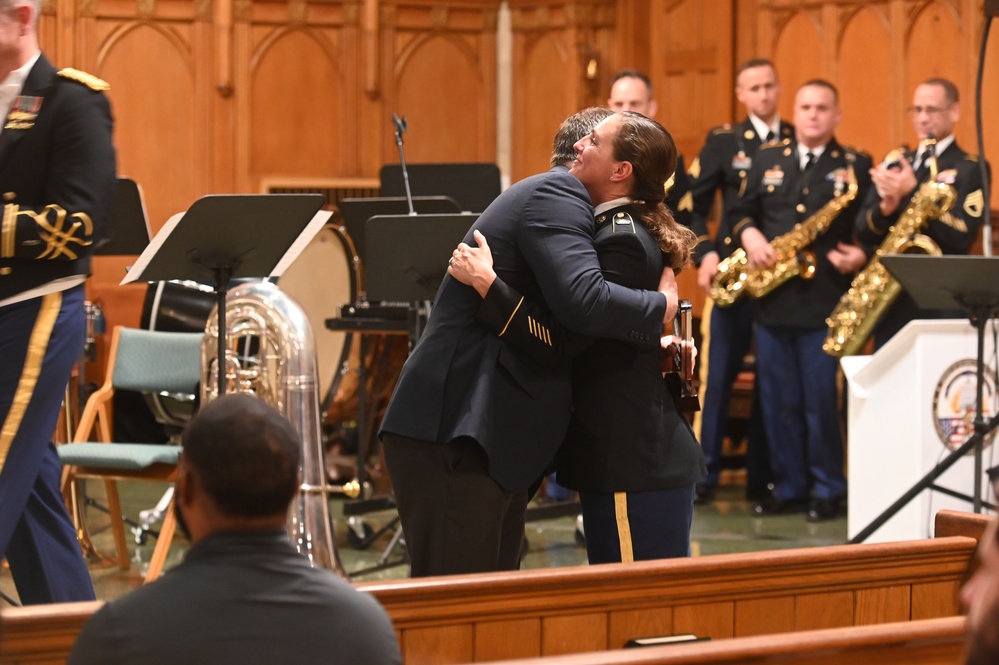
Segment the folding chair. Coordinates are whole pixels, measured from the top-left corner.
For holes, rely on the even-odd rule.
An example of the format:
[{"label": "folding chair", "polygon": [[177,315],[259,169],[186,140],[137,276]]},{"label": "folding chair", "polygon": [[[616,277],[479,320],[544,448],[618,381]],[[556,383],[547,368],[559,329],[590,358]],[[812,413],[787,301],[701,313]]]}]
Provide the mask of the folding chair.
[{"label": "folding chair", "polygon": [[[72,442],[57,447],[64,468],[62,488],[83,546],[90,546],[81,491],[76,481],[86,478],[104,479],[118,565],[124,571],[130,566],[122,513],[117,487],[117,480],[139,480],[171,483],[175,481],[181,446],[175,445],[112,443],[110,405],[116,389],[149,392],[196,394],[201,373],[200,352],[202,333],[151,331],[118,326],[114,329],[104,385],[88,399]],[[171,497],[144,581],[154,580],[161,573],[176,527]]]}]

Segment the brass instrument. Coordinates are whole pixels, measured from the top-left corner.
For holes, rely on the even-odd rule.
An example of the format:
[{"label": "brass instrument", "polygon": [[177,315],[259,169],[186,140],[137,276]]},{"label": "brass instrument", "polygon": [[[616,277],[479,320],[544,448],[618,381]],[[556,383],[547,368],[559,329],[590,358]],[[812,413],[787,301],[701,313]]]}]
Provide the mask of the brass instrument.
[{"label": "brass instrument", "polygon": [[931,137],[926,140],[926,156],[929,166],[929,179],[920,185],[909,204],[892,227],[867,265],[855,278],[827,320],[829,332],[823,346],[825,353],[839,357],[855,354],[861,349],[880,319],[901,292],[901,286],[885,268],[880,259],[885,255],[913,253],[940,255],[941,251],[934,241],[920,232],[929,219],[940,217],[956,203],[957,193],[951,185],[937,181],[938,166],[935,154],[935,140]]},{"label": "brass instrument", "polygon": [[757,298],[763,297],[796,276],[806,279],[813,278],[817,267],[814,253],[804,249],[825,232],[843,209],[857,197],[858,185],[853,164],[853,154],[847,153],[848,166],[847,185],[845,191],[836,196],[803,222],[799,223],[790,231],[773,239],[770,243],[777,255],[775,266],[768,268],[750,268],[745,249],[740,248],[720,263],[710,291],[710,296],[718,306],[729,307],[745,293]]},{"label": "brass instrument", "polygon": [[[292,545],[312,563],[329,569],[343,577],[348,577],[338,556],[328,504],[328,495],[332,488],[327,485],[320,426],[317,363],[312,329],[303,309],[276,286],[268,282],[250,282],[231,289],[226,296],[226,357],[223,361],[227,392],[251,394],[271,404],[288,418],[302,439],[301,486],[289,510],[288,529]],[[213,311],[206,326],[201,355],[202,361],[201,399],[203,404],[217,397],[219,363],[217,356],[218,325],[217,312]]]}]

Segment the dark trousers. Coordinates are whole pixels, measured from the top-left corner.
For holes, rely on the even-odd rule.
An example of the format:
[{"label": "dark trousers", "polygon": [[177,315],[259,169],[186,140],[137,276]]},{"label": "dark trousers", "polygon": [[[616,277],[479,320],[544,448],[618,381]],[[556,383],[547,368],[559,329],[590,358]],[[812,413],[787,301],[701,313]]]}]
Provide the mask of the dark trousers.
[{"label": "dark trousers", "polygon": [[690,552],[690,531],[693,513],[694,484],[678,488],[641,492],[620,493],[579,492],[580,496],[588,560],[591,564],[687,557]]},{"label": "dark trousers", "polygon": [[61,465],[51,438],[57,422],[66,385],[73,367],[81,355],[84,339],[83,286],[61,293],[52,294],[0,308],[0,421],[0,550],[7,558],[21,602],[27,604],[93,600],[94,594],[88,570],[60,491]]},{"label": "dark trousers", "polygon": [[[707,381],[703,393],[700,440],[708,473],[702,484],[709,487],[717,486],[722,466],[723,441],[726,433],[732,387],[740,371],[753,339],[753,319],[751,301],[743,298],[729,307],[712,306],[710,310]],[[752,492],[765,489],[771,480],[769,454],[757,386],[754,390],[751,414],[747,432],[746,468],[747,472],[747,491]]]},{"label": "dark trousers", "polygon": [[808,330],[773,328],[758,324],[756,330],[758,369],[757,375],[771,455],[776,498],[783,500],[826,499],[839,499],[846,493],[846,481],[843,469],[843,446],[839,420],[836,382],[838,359],[822,351],[822,346],[827,334],[827,329]]},{"label": "dark trousers", "polygon": [[386,461],[411,562],[411,577],[418,577],[518,569],[524,537],[527,494],[515,495],[508,493],[488,475],[488,458],[478,443],[468,438],[460,438],[445,444],[422,441],[385,432],[382,439]]}]

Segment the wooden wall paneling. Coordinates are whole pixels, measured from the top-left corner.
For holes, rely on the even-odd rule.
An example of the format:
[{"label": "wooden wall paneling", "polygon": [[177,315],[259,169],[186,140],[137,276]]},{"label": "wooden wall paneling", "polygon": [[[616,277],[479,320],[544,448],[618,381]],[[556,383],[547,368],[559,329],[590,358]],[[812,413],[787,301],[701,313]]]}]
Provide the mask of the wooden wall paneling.
[{"label": "wooden wall paneling", "polygon": [[[867,6],[844,18],[836,51],[837,73],[836,78],[840,96],[842,119],[836,134],[839,141],[868,150],[876,162],[891,148],[888,141],[903,114],[891,99],[891,37],[889,20],[882,7]],[[863,76],[855,74],[863,71]]]},{"label": "wooden wall paneling", "polygon": [[445,627],[419,628],[411,628],[404,631],[400,646],[403,662],[407,665],[447,665],[473,662],[473,626],[468,624]]},{"label": "wooden wall paneling", "polygon": [[340,147],[349,131],[346,127],[345,74],[340,59],[343,18],[341,6],[293,2],[254,2],[248,16],[241,15],[237,20],[249,36],[248,65],[243,83],[235,94],[245,97],[246,117],[240,117],[240,140],[248,142],[248,161],[237,165],[246,171],[240,177],[249,191],[259,191],[261,179],[273,176],[296,177],[331,177],[344,173],[345,159]]},{"label": "wooden wall paneling", "polygon": [[854,625],[863,625],[896,621],[906,621],[910,619],[910,600],[911,588],[907,585],[900,585],[857,590],[855,594],[855,604]]},{"label": "wooden wall paneling", "polygon": [[[588,105],[602,105],[606,99],[606,90],[601,90],[600,81],[610,78],[605,62],[611,50],[611,32],[614,20],[613,3],[603,0],[584,2],[540,2],[529,0],[510,0],[513,44],[513,82],[511,168],[511,182],[548,169],[553,136],[562,119]],[[590,69],[588,78],[587,65],[592,62],[597,66],[596,71]]]},{"label": "wooden wall paneling", "polygon": [[541,618],[535,618],[490,622],[481,622],[475,625],[474,641],[475,661],[496,660],[533,657],[542,656],[541,637]]},{"label": "wooden wall paneling", "polygon": [[548,656],[562,654],[606,650],[608,637],[607,613],[599,612],[588,614],[577,614],[542,618],[542,656]]},{"label": "wooden wall paneling", "polygon": [[642,609],[614,611],[610,612],[608,627],[608,639],[607,648],[612,649],[623,648],[629,639],[663,636],[672,634],[673,617],[671,608],[666,607],[650,607]]},{"label": "wooden wall paneling", "polygon": [[854,625],[854,595],[852,591],[833,592],[813,594],[801,594],[796,596],[794,612],[795,630],[809,630],[819,628],[845,627]]},{"label": "wooden wall paneling", "polygon": [[[381,18],[383,45],[392,49],[382,66],[386,83],[384,117],[380,119],[388,138],[392,139],[390,117],[393,112],[406,117],[409,124],[405,145],[407,162],[443,162],[496,161],[496,28],[499,0],[450,0],[446,2],[416,2],[404,0],[383,1]],[[393,139],[382,144],[383,163],[398,163],[398,151]]]},{"label": "wooden wall paneling", "polygon": [[735,626],[734,622],[735,608],[734,602],[719,602],[679,606],[675,607],[673,613],[673,634],[683,634],[690,633],[700,637],[709,637],[713,639],[735,637]]},{"label": "wooden wall paneling", "polygon": [[[635,68],[646,72],[650,71],[653,55],[658,50],[654,44],[654,15],[660,11],[658,0],[618,0],[616,9],[614,46],[610,55],[610,61],[617,64],[613,67],[605,67],[605,82],[614,73],[610,69],[618,69],[626,67]],[[724,4],[718,0],[706,4]]]},{"label": "wooden wall paneling", "polygon": [[737,601],[735,605],[735,626],[734,633],[736,637],[740,637],[781,632],[792,632],[795,628],[795,599],[792,595],[772,598],[745,600]]},{"label": "wooden wall paneling", "polygon": [[806,81],[823,75],[822,58],[822,43],[824,36],[819,20],[820,12],[808,9],[797,11],[783,9],[778,12],[770,11],[761,11],[761,20],[772,21],[777,24],[772,41],[772,58],[780,73],[784,93],[781,98],[780,109],[781,116],[789,120],[793,120],[793,108],[795,93],[798,87]]}]

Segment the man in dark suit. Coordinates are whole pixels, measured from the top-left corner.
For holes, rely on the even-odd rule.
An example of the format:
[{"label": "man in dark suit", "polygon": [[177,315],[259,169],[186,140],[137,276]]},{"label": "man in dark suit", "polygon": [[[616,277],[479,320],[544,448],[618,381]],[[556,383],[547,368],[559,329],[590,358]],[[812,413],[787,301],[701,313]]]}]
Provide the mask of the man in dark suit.
[{"label": "man in dark suit", "polygon": [[[612,79],[607,107],[616,112],[631,111],[655,119],[658,109],[658,104],[653,94],[652,80],[645,74],[635,69],[625,69],[618,72]],[[692,229],[693,218],[692,216],[693,202],[690,183],[685,167],[683,154],[678,153],[676,170],[665,184],[666,198],[665,203],[678,223]]]},{"label": "man in dark suit", "polygon": [[401,658],[392,622],[376,600],[325,569],[315,567],[290,545],[285,525],[290,504],[298,489],[302,440],[288,419],[261,399],[243,394],[231,394],[210,402],[189,424],[182,435],[184,452],[179,464],[175,503],[178,521],[192,542],[183,562],[163,577],[102,607],[84,626],[68,661],[74,665],[93,663],[144,663],[150,665],[186,662],[225,664],[296,662],[316,663],[331,660],[369,665],[399,665]]},{"label": "man in dark suit", "polygon": [[869,185],[870,157],[835,141],[834,132],[840,118],[837,90],[825,80],[812,80],[797,90],[794,108],[795,138],[761,146],[747,177],[746,191],[734,213],[739,220],[732,230],[745,249],[750,268],[773,269],[779,259],[773,241],[782,235],[805,231],[795,225],[827,227],[813,242],[799,243],[815,255],[816,269],[812,279],[793,278],[756,301],[757,378],[774,474],[774,492],[756,507],[757,514],[807,512],[810,522],[837,518],[846,489],[837,401],[838,360],[821,351],[828,330],[825,321],[867,257],[861,248],[852,244],[854,218]]},{"label": "man in dark suit", "polygon": [[[475,320],[481,301],[475,290],[447,276],[441,284],[427,328],[404,366],[381,427],[385,453],[415,576],[512,569],[518,568],[528,493],[552,460],[567,428],[571,408],[569,360],[545,367],[520,356]],[[540,298],[566,327],[587,334],[623,340],[645,348],[658,348],[663,322],[672,318],[663,292],[635,291],[604,281],[593,244],[594,226],[589,192],[563,165],[515,184],[486,209],[463,240],[471,245],[475,229],[490,239],[497,274],[519,292]]]},{"label": "man in dark suit", "polygon": [[[698,284],[709,294],[720,262],[740,247],[732,232],[736,221],[733,211],[746,185],[748,173],[760,144],[793,137],[793,126],[781,120],[778,110],[780,87],[774,63],[765,59],[752,59],[741,65],[736,74],[735,96],[747,111],[747,119],[736,125],[726,124],[711,130],[701,151],[688,170],[693,198],[693,229],[699,239],[694,258],[698,266]],[[714,499],[722,464],[722,446],[726,431],[731,391],[753,339],[752,305],[747,299],[740,299],[727,306],[707,301],[701,327],[709,341],[707,359],[701,367],[703,408],[700,414],[700,439],[708,470],[706,478],[697,485],[695,502],[705,505]],[[747,495],[760,499],[771,480],[767,447],[757,391],[755,391],[747,437]],[[715,240],[709,236],[706,221],[718,190],[722,194],[722,207]]]},{"label": "man in dark suit", "polygon": [[86,565],[60,493],[61,466],[51,439],[70,372],[83,351],[85,318],[83,283],[89,271],[89,256],[107,221],[115,188],[115,157],[112,141],[112,121],[103,81],[77,70],[56,71],[40,51],[36,32],[41,0],[0,0],[0,110],[5,121],[0,131],[0,191],[4,210],[0,230],[0,373],[0,516],[0,550],[6,555],[22,603],[39,603],[93,599],[93,591]]},{"label": "man in dark suit", "polygon": [[[897,159],[890,159],[870,171],[874,184],[856,221],[856,236],[873,253],[905,210],[920,184],[926,182],[930,175],[929,160],[925,158],[928,138],[934,137],[937,168],[936,182],[950,184],[956,191],[958,198],[950,211],[926,221],[922,232],[938,245],[943,254],[967,254],[981,226],[983,213],[988,202],[984,200],[979,158],[962,150],[955,140],[954,129],[960,117],[959,91],[950,80],[932,77],[916,87],[909,113],[920,142],[919,150],[906,152]],[[918,318],[964,317],[961,312],[920,310],[909,295],[903,292],[880,320],[874,331],[875,347],[879,348],[911,320]]]}]

